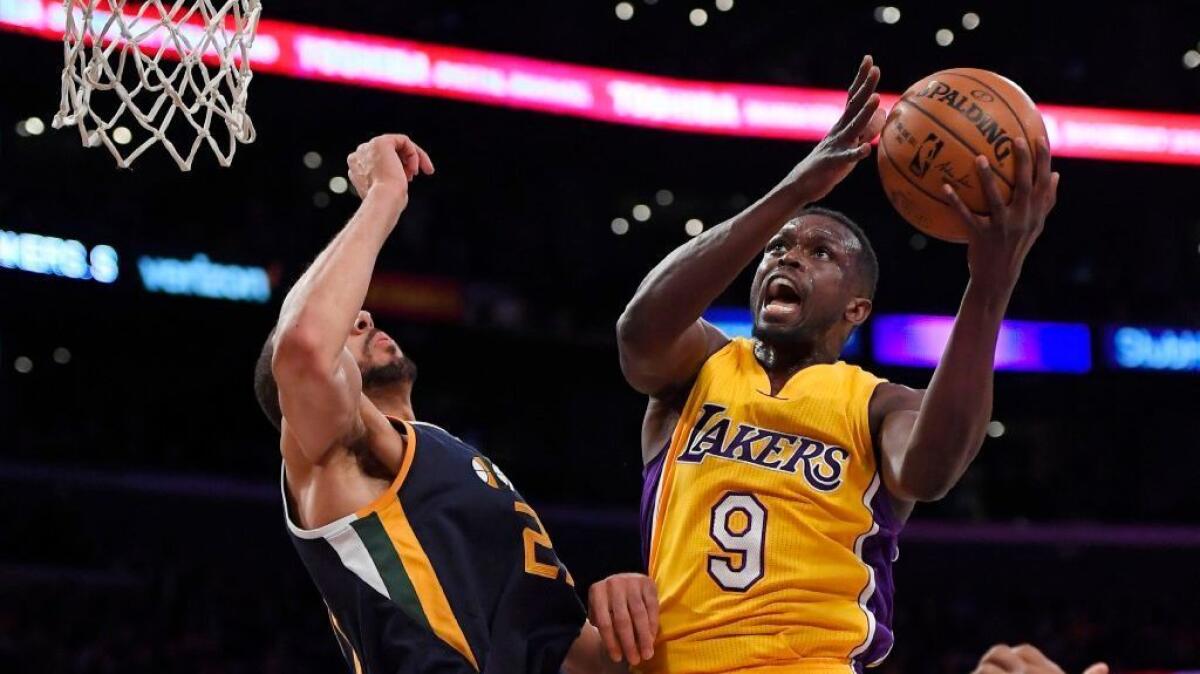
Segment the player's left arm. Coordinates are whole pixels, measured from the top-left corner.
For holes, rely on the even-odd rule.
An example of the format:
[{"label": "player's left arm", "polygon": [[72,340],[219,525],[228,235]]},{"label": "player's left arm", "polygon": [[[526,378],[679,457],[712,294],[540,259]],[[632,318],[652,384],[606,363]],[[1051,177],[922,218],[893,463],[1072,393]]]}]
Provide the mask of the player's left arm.
[{"label": "player's left arm", "polygon": [[1048,214],[1055,204],[1059,175],[1050,169],[1050,150],[1044,138],[1035,141],[1036,161],[1023,139],[1015,143],[1016,176],[1011,199],[1006,205],[1000,195],[996,177],[984,157],[977,158],[977,171],[991,210],[985,217],[972,213],[948,184],[944,188],[947,197],[967,226],[970,276],[947,346],[925,392],[890,384],[880,384],[871,400],[872,433],[880,450],[883,479],[894,497],[912,501],[939,500],[955,485],[979,451],[992,412],[994,355],[1001,323],[1028,252],[1041,233]]}]

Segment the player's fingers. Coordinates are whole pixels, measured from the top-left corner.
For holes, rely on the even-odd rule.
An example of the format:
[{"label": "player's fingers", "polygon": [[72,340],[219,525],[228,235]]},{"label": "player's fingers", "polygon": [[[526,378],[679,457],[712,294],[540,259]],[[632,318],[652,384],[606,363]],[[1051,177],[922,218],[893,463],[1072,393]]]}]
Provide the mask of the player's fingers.
[{"label": "player's fingers", "polygon": [[[878,110],[881,99],[877,93],[873,93],[868,98],[866,102],[846,127],[840,132],[840,136],[848,142],[856,142],[861,138]],[[861,140],[870,140],[870,138],[864,138]]]},{"label": "player's fingers", "polygon": [[[416,167],[414,171],[414,175],[418,172],[429,174],[433,173],[434,168],[431,160],[427,152],[411,139],[406,137],[406,145],[408,149],[402,151],[406,157],[410,155],[415,157]],[[406,169],[409,165],[406,160]]]},{"label": "player's fingers", "polygon": [[950,205],[957,213],[960,219],[969,227],[973,229],[980,229],[985,227],[990,223],[988,219],[975,215],[966,205],[951,185],[947,183],[943,183],[942,189]]},{"label": "player's fingers", "polygon": [[1022,660],[1029,664],[1035,664],[1044,667],[1052,667],[1057,670],[1062,671],[1037,648],[1030,644],[1025,643],[1017,646],[1013,649],[1013,653]]},{"label": "player's fingers", "polygon": [[619,583],[611,584],[610,607],[614,630],[621,645],[621,650],[629,664],[638,664],[641,659],[625,590]]},{"label": "player's fingers", "polygon": [[1051,185],[1049,191],[1049,204],[1051,208],[1057,203],[1057,195],[1060,178],[1060,174],[1054,171],[1051,175],[1050,181]]},{"label": "player's fingers", "polygon": [[886,111],[878,107],[870,119],[866,127],[858,138],[859,142],[868,142],[872,141],[880,135],[886,122]]},{"label": "player's fingers", "polygon": [[621,651],[619,643],[614,631],[611,611],[608,597],[601,583],[592,586],[589,592],[590,619],[597,628],[600,633],[606,649],[611,659],[615,662],[621,662]]},{"label": "player's fingers", "polygon": [[351,168],[355,168],[361,166],[362,158],[369,146],[367,143],[360,143],[351,153],[347,155],[347,165]]},{"label": "player's fingers", "polygon": [[627,596],[629,610],[641,658],[648,661],[653,655],[653,648],[655,633],[651,628],[649,614],[643,598],[640,592],[632,591]]},{"label": "player's fingers", "polygon": [[652,635],[656,636],[659,628],[659,606],[656,588],[652,582],[644,582],[641,587],[642,597],[650,618],[650,627]]},{"label": "player's fingers", "polygon": [[396,149],[402,161],[406,175],[411,180],[420,172],[420,159],[419,148],[411,140],[403,136],[397,143]]},{"label": "player's fingers", "polygon": [[1013,649],[1005,645],[997,645],[988,651],[980,663],[981,667],[988,664],[998,667],[1001,671],[1012,672],[1020,672],[1025,670],[1025,663],[1021,657],[1017,655]]},{"label": "player's fingers", "polygon": [[1049,145],[1047,139],[1043,137],[1035,140],[1034,142],[1036,169],[1035,167],[1034,183],[1035,189],[1043,191],[1049,188],[1050,184],[1051,170],[1051,155]]},{"label": "player's fingers", "polygon": [[1030,644],[1021,644],[1014,649],[1014,653],[1024,661],[1028,665],[1034,666],[1038,672],[1044,672],[1048,674],[1065,674],[1061,667],[1047,657],[1037,648]]},{"label": "player's fingers", "polygon": [[872,66],[869,70],[866,78],[848,102],[846,110],[846,114],[851,118],[869,101],[874,94],[880,77],[880,70],[876,67]]},{"label": "player's fingers", "polygon": [[427,152],[422,148],[416,145],[420,158],[420,165],[422,170],[425,174],[430,175],[434,173],[435,169],[431,159]]},{"label": "player's fingers", "polygon": [[872,66],[868,71],[865,79],[862,83],[851,95],[843,112],[838,121],[830,131],[834,133],[839,133],[847,127],[872,96],[879,79],[879,69]]},{"label": "player's fingers", "polygon": [[1103,663],[1095,663],[1085,670],[1083,674],[1109,674],[1109,668],[1107,664]]},{"label": "player's fingers", "polygon": [[866,158],[870,155],[872,148],[871,144],[869,142],[865,142],[857,146],[853,151],[853,157],[855,161],[860,161]]},{"label": "player's fingers", "polygon": [[872,61],[872,65],[868,72],[867,77],[861,88],[861,95],[868,96],[876,91],[879,82],[881,78],[881,71],[879,67],[874,65]]},{"label": "player's fingers", "polygon": [[847,99],[852,98],[857,89],[862,86],[873,65],[873,57],[865,54],[859,66],[854,79],[847,91]]},{"label": "player's fingers", "polygon": [[973,674],[1012,674],[1015,670],[1009,670],[990,663],[985,663],[980,665],[974,670]]},{"label": "player's fingers", "polygon": [[976,160],[976,168],[989,208],[990,215],[995,218],[1008,207],[1000,193],[998,181],[990,164],[985,156],[979,155]]},{"label": "player's fingers", "polygon": [[1033,163],[1028,142],[1023,138],[1014,141],[1015,167],[1015,183],[1013,187],[1012,202],[1019,203],[1028,198],[1032,192],[1033,182]]},{"label": "player's fingers", "polygon": [[407,135],[401,134],[385,134],[378,139],[383,145],[395,152],[400,159],[407,178],[411,181],[419,169],[419,156],[415,145]]}]

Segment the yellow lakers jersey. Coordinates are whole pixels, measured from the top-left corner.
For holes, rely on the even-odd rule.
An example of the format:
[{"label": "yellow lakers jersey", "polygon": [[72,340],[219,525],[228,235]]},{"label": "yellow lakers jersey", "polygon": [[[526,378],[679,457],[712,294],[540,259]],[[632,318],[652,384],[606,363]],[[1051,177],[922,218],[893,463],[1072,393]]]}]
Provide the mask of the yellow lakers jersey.
[{"label": "yellow lakers jersey", "polygon": [[897,522],[881,483],[869,429],[868,405],[879,378],[843,361],[801,369],[774,397],[766,373],[754,357],[752,341],[736,338],[705,362],[693,386],[667,449],[647,466],[643,506],[643,535],[648,544],[648,569],[660,595],[660,630],[654,658],[639,670],[648,674],[714,674],[727,672],[844,674],[881,662],[891,649],[892,563],[896,555]]}]

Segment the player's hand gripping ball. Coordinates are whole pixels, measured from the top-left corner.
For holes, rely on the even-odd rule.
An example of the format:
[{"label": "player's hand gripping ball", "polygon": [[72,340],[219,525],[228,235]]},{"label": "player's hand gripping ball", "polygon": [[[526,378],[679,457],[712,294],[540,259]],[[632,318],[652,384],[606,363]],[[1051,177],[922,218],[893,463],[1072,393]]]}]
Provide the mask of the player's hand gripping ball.
[{"label": "player's hand gripping ball", "polygon": [[985,70],[958,68],[938,72],[914,83],[888,113],[880,139],[877,162],[885,193],[898,212],[910,223],[928,235],[951,242],[967,242],[967,228],[942,185],[950,185],[973,215],[989,216],[989,199],[980,180],[977,157],[984,156],[995,180],[1000,201],[1008,204],[1017,182],[1016,142],[1023,139],[1031,149],[1048,134],[1034,102],[1017,84],[997,74]]}]

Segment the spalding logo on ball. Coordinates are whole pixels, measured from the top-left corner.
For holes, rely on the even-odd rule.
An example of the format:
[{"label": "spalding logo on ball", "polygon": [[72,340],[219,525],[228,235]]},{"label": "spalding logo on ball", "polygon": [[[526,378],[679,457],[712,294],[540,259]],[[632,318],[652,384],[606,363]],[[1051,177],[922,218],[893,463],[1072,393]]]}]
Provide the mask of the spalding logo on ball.
[{"label": "spalding logo on ball", "polygon": [[974,158],[985,155],[997,176],[1002,198],[1009,199],[1015,177],[1014,141],[1024,137],[1031,147],[1036,139],[1046,137],[1046,127],[1031,98],[1013,81],[986,70],[958,68],[937,72],[912,85],[889,112],[879,141],[878,166],[885,193],[900,215],[925,234],[951,242],[966,242],[967,231],[941,189],[948,182],[972,211],[983,216],[989,211],[979,180]]}]

